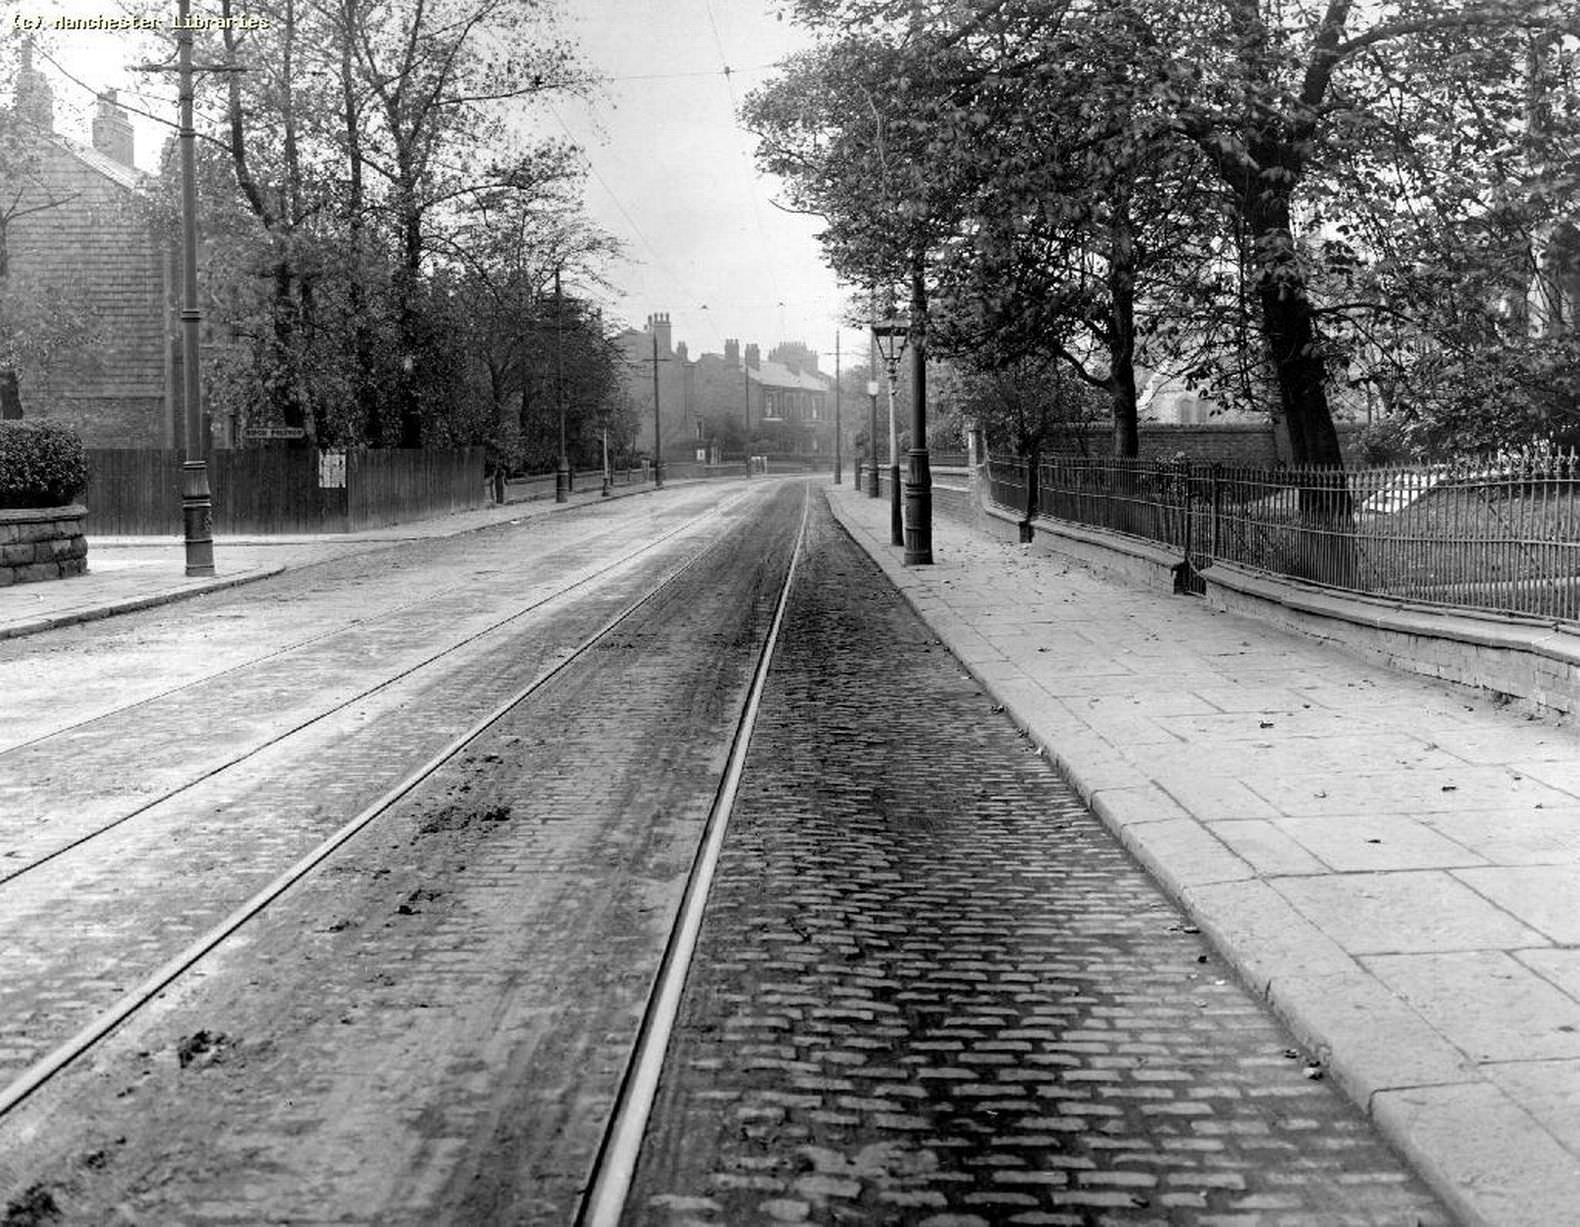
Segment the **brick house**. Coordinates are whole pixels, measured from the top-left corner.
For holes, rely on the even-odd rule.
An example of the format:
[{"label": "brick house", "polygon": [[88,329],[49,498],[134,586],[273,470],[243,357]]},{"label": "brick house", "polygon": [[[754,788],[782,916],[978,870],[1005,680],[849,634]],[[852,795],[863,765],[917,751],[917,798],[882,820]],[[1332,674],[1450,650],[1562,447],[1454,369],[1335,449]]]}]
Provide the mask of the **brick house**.
[{"label": "brick house", "polygon": [[618,344],[624,357],[626,390],[632,405],[636,408],[640,422],[634,445],[637,453],[651,455],[654,445],[654,361],[656,356],[660,423],[666,460],[680,458],[694,445],[695,427],[690,421],[694,375],[685,344],[673,345],[671,324],[667,314],[649,315],[645,330],[627,329],[619,335]]},{"label": "brick house", "polygon": [[797,455],[815,454],[831,449],[832,410],[832,379],[818,371],[818,355],[801,342],[782,342],[761,362],[749,362],[751,382],[759,389],[763,424],[779,424],[789,449]]},{"label": "brick house", "polygon": [[627,392],[641,419],[637,450],[650,453],[653,442],[653,355],[657,352],[661,425],[666,459],[717,458],[755,438],[761,447],[766,436],[796,455],[815,455],[832,450],[832,380],[818,371],[818,355],[799,342],[781,343],[764,360],[758,345],[727,338],[723,354],[704,353],[692,360],[684,342],[674,342],[668,314],[649,315],[645,330],[627,329],[619,339],[627,361]]},{"label": "brick house", "polygon": [[41,371],[21,372],[22,416],[61,422],[75,428],[89,447],[175,447],[180,445],[179,379],[172,347],[173,270],[169,246],[160,239],[138,203],[143,177],[133,166],[133,130],[113,91],[99,95],[90,148],[54,132],[53,95],[49,83],[31,63],[31,47],[24,43],[15,92],[15,117],[39,139],[21,181],[0,194],[0,222],[11,275],[19,281],[68,289],[90,322],[92,342]]}]

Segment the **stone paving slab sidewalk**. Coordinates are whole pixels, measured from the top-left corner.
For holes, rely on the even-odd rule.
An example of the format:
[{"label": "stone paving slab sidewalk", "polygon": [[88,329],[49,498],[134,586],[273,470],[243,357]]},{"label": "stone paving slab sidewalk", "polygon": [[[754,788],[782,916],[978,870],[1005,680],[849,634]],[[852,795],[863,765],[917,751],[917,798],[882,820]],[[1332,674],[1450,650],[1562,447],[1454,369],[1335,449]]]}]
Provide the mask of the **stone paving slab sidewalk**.
[{"label": "stone paving slab sidewalk", "polygon": [[[291,568],[387,548],[404,541],[446,537],[590,503],[609,502],[595,489],[574,491],[565,505],[541,496],[357,533],[260,536],[215,536],[215,576],[186,577],[184,543],[180,537],[89,537],[88,574],[63,580],[0,587],[0,640],[146,608],[263,579]],[[609,499],[650,492],[651,486],[616,486]]]},{"label": "stone paving slab sidewalk", "polygon": [[1072,782],[1086,801],[1203,929],[1460,1216],[1472,1223],[1530,1226],[1576,1222],[1580,1203],[1580,734],[1528,718],[1474,692],[1433,685],[1283,631],[1213,610],[1201,601],[1124,584],[1015,545],[945,516],[934,517],[934,566],[906,567],[889,539],[889,505],[845,486],[827,491],[835,513],[945,643]]}]

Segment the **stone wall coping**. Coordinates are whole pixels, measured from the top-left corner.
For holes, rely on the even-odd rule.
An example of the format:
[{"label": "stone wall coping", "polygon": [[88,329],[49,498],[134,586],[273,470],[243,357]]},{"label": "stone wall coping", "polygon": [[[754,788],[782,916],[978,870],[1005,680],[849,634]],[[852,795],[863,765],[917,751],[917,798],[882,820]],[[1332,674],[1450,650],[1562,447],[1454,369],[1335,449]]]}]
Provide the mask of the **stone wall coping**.
[{"label": "stone wall coping", "polygon": [[0,524],[30,523],[86,517],[88,510],[83,504],[73,503],[65,505],[39,508],[7,509],[0,508]]},{"label": "stone wall coping", "polygon": [[[1039,516],[1032,519],[1033,527],[1038,531],[1059,537],[1101,547],[1110,551],[1135,558],[1169,572],[1180,564],[1182,557],[1178,550],[1119,532]],[[1021,517],[986,499],[981,508],[990,517],[1015,525],[1021,524]]]},{"label": "stone wall coping", "polygon": [[1344,592],[1292,578],[1276,577],[1241,564],[1220,560],[1200,572],[1210,586],[1215,584],[1242,595],[1268,601],[1305,613],[1390,632],[1470,643],[1483,647],[1529,652],[1580,667],[1580,627],[1525,615],[1449,609],[1406,600]]},{"label": "stone wall coping", "polygon": [[[1399,598],[1351,593],[1300,579],[1277,576],[1240,564],[1219,560],[1201,570],[1209,603],[1235,611],[1367,654],[1377,651],[1394,667],[1509,694],[1543,708],[1567,713],[1580,705],[1580,625],[1528,615],[1452,608]],[[1155,573],[1175,571],[1181,562],[1180,551],[1116,532],[1040,517],[1032,522],[1046,546],[1078,560],[1095,552],[1143,566]],[[984,525],[1018,525],[1021,517],[991,502],[985,470],[973,475],[972,509]],[[1448,667],[1433,644],[1463,645],[1470,650],[1494,653],[1466,674]],[[1368,634],[1381,635],[1385,648],[1366,642]],[[1346,636],[1343,627],[1356,628]]]}]

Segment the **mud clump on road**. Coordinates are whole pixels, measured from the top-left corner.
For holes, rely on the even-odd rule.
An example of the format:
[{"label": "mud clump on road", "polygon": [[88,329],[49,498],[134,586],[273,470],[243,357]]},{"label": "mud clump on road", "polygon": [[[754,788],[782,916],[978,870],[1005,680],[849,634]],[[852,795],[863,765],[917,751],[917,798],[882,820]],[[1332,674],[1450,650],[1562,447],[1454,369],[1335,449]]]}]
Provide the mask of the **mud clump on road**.
[{"label": "mud clump on road", "polygon": [[223,1060],[223,1051],[230,1042],[229,1037],[222,1033],[212,1033],[206,1030],[201,1030],[181,1040],[177,1048],[177,1057],[180,1068],[185,1069],[195,1064],[215,1064]]},{"label": "mud clump on road", "polygon": [[420,888],[411,893],[404,902],[398,906],[397,913],[401,915],[413,915],[420,914],[422,909],[417,905],[439,899],[443,896],[443,892]]},{"label": "mud clump on road", "polygon": [[0,1227],[39,1227],[60,1221],[61,1212],[50,1190],[42,1184],[34,1184],[6,1205],[4,1218],[0,1220]]},{"label": "mud clump on road", "polygon": [[461,805],[451,803],[426,817],[418,824],[417,835],[424,836],[447,832],[457,832],[469,830],[481,824],[506,822],[512,818],[512,808],[507,803],[481,807],[475,803]]}]

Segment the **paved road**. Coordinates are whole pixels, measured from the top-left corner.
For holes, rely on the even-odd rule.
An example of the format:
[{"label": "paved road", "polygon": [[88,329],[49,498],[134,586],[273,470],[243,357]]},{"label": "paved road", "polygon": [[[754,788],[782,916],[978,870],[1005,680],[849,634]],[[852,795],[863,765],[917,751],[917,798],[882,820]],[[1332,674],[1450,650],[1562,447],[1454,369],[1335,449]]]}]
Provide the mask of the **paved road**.
[{"label": "paved road", "polygon": [[[528,535],[495,532],[444,550],[385,554],[347,582],[326,574],[265,583],[182,615],[188,627],[244,607],[260,636],[217,655],[230,671],[130,713],[117,711],[6,755],[23,808],[6,820],[8,845],[33,858],[69,812],[21,821],[59,782],[113,817],[152,780],[180,783],[185,765],[201,780],[106,834],[0,887],[0,942],[24,956],[0,982],[12,1072],[52,1045],[443,744],[685,560],[713,547],[660,597],[389,813],[156,1004],[0,1123],[0,1205],[13,1212],[47,1197],[64,1223],[567,1222],[584,1179],[689,865],[787,553],[803,490],[761,488],[739,504],[731,492],[695,490],[646,513],[646,534],[684,528],[669,544],[543,616],[524,617],[311,729],[211,777],[213,762],[414,663],[520,604],[535,584],[559,585],[629,544],[575,532],[552,551]],[[129,643],[148,637],[145,662],[189,644],[174,627],[137,616],[117,626]],[[167,726],[170,702],[188,718]],[[235,721],[226,697],[245,697]]]},{"label": "paved road", "polygon": [[1346,1100],[1308,1070],[1286,1034],[1216,960],[1205,944],[825,513],[818,524],[765,700],[650,1139],[627,1213],[631,1224],[913,1223],[952,1227],[997,1223],[1438,1224],[1448,1219]]},{"label": "paved road", "polygon": [[[529,679],[705,539],[718,547],[664,597],[371,828],[225,950],[0,1124],[0,1197],[10,1227],[28,1223],[568,1223],[631,1039],[803,503],[800,482],[759,489],[548,616],[419,669],[438,642],[460,644],[528,593],[588,573],[632,532],[678,528],[728,495],[701,490],[547,529],[386,552],[334,573],[310,570],[170,612],[40,637],[0,652],[0,673],[36,711],[52,710],[35,651],[82,668],[41,742],[25,718],[5,726],[5,810],[0,863],[29,863],[172,782],[191,786],[97,841],[0,886],[0,937],[26,974],[1,982],[4,1060],[24,1064],[525,679]],[[630,1218],[654,1223],[923,1222],[1444,1222],[1432,1204],[1264,1016],[828,519],[817,498],[814,545],[761,720],[738,819]],[[269,738],[333,707],[306,739],[265,747]],[[241,746],[257,753],[212,776]]]}]

